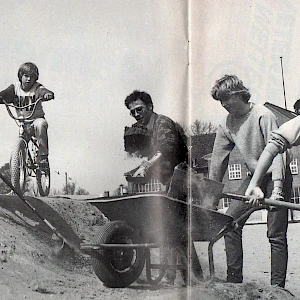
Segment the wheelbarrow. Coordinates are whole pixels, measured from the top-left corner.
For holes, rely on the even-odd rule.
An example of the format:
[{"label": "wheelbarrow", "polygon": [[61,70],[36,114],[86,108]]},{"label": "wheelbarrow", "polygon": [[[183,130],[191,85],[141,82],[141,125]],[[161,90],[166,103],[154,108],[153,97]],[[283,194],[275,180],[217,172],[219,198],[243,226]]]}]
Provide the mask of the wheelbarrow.
[{"label": "wheelbarrow", "polygon": [[[168,195],[158,194],[141,194],[112,198],[100,198],[87,200],[94,205],[111,220],[101,228],[93,244],[81,243],[81,249],[90,252],[93,268],[98,278],[108,287],[127,287],[139,278],[146,262],[146,276],[149,284],[158,284],[163,277],[166,269],[178,269],[187,285],[191,284],[192,272],[188,271],[191,263],[188,255],[182,251],[179,252],[184,259],[180,265],[168,265],[163,260],[157,264],[151,263],[151,249],[156,248],[171,247],[179,249],[178,245],[196,242],[208,242],[209,280],[213,280],[215,275],[213,253],[213,245],[228,232],[237,228],[240,220],[244,218],[245,214],[235,221],[231,216],[204,207],[209,203],[213,203],[223,197],[244,201],[249,200],[246,196],[222,193],[224,185],[220,182],[188,175],[191,184],[187,194],[188,201],[180,200],[184,195],[174,191]],[[268,199],[263,202],[268,205],[278,206],[300,210],[300,205]],[[154,270],[158,271],[158,275],[153,276]]]},{"label": "wheelbarrow", "polygon": [[[196,242],[208,242],[209,275],[207,279],[212,280],[215,276],[213,253],[213,245],[229,231],[234,229],[235,223],[232,217],[213,210],[207,209],[195,204],[162,194],[141,194],[110,198],[100,198],[87,200],[97,207],[110,221],[101,227],[93,244],[82,243],[80,248],[91,255],[92,266],[98,278],[108,287],[127,287],[138,279],[146,263],[146,277],[149,284],[157,285],[161,280],[167,269],[179,269],[183,279],[188,286],[194,278],[191,266],[193,262],[180,245]],[[163,258],[157,263],[152,263],[154,248],[161,250],[165,247],[177,249],[180,255],[180,263],[175,265],[168,265]],[[211,187],[207,180],[201,180],[201,190],[205,191],[207,186]],[[219,186],[218,194],[222,195],[223,185]],[[216,186],[213,191],[216,192]],[[208,192],[203,194],[212,194]]]}]

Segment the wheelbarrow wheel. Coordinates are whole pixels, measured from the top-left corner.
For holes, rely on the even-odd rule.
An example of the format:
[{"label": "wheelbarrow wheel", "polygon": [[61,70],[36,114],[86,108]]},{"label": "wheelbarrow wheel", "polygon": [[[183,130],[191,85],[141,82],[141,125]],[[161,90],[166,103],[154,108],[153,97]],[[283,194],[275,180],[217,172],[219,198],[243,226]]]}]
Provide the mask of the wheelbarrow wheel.
[{"label": "wheelbarrow wheel", "polygon": [[[124,249],[116,248],[103,248],[96,251],[92,251],[91,256],[92,267],[97,276],[103,283],[106,287],[120,288],[127,287],[139,277],[144,267],[145,261],[145,252],[143,248],[122,248]],[[95,240],[95,244],[134,244],[141,243],[139,236],[135,233],[134,229],[122,221],[114,221],[107,223],[101,227],[100,231]]]}]

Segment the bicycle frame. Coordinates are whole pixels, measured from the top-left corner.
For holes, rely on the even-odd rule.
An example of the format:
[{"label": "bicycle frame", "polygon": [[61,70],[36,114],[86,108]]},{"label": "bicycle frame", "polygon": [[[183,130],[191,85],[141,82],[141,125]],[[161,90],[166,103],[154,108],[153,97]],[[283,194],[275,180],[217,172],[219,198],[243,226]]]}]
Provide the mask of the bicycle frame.
[{"label": "bicycle frame", "polygon": [[[30,120],[35,112],[37,105],[43,99],[40,98],[33,104],[26,105],[21,107],[7,102],[3,100],[9,115],[13,119],[14,119],[19,127],[19,138],[17,143],[11,156],[11,178],[13,186],[21,192],[23,193],[25,190],[26,177],[28,176],[35,177],[36,179],[40,195],[45,196],[49,195],[50,183],[50,169],[48,168],[44,169],[40,168],[37,162],[38,152],[39,146],[36,138],[34,135],[32,126],[33,120]],[[28,116],[24,116],[21,112],[29,107],[33,107]],[[11,110],[12,108],[16,109],[18,116],[14,115]]]},{"label": "bicycle frame", "polygon": [[[29,157],[31,163],[34,164],[36,156],[33,159],[31,153],[28,148],[30,140],[32,142],[34,146],[38,148],[38,146],[36,138],[33,133],[32,130],[31,123],[34,121],[29,121],[30,119],[33,115],[36,109],[37,104],[41,101],[42,101],[42,98],[40,98],[33,104],[31,104],[20,107],[13,104],[7,103],[4,99],[3,101],[10,117],[15,120],[19,128],[19,138],[23,139],[26,145],[26,149],[28,149],[27,153]],[[15,116],[12,112],[10,108],[13,108],[21,111],[27,108],[33,106],[33,108],[30,114],[26,117],[22,116],[24,115],[19,116]]]}]

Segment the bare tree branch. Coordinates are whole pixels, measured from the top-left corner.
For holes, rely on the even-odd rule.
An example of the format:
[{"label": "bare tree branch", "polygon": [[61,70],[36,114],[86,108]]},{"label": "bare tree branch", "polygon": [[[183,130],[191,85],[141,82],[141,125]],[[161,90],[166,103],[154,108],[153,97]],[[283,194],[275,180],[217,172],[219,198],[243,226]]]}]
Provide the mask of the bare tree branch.
[{"label": "bare tree branch", "polygon": [[209,122],[205,121],[201,121],[198,119],[196,119],[190,128],[191,134],[193,136],[197,136],[206,134],[215,133],[217,130],[217,126],[212,124],[209,120]]}]

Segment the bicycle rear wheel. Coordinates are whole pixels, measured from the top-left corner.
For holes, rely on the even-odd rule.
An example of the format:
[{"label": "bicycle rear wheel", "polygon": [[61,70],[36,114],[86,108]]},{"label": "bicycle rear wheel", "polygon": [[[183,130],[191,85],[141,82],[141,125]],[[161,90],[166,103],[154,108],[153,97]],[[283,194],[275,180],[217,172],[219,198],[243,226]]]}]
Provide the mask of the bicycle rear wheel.
[{"label": "bicycle rear wheel", "polygon": [[12,152],[10,161],[11,181],[12,184],[15,189],[19,192],[23,194],[25,190],[26,182],[26,142],[22,139],[20,138],[15,145]]},{"label": "bicycle rear wheel", "polygon": [[47,196],[49,195],[50,187],[50,168],[38,168],[36,172],[36,178],[40,196]]},{"label": "bicycle rear wheel", "polygon": [[28,168],[29,175],[35,177],[40,197],[41,196],[48,196],[50,191],[50,168],[49,166],[41,168],[38,163],[37,160],[39,153],[39,147],[35,137],[32,137],[28,144],[28,160],[27,162]]}]

